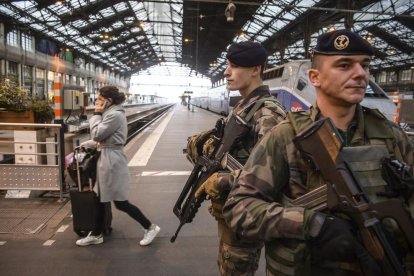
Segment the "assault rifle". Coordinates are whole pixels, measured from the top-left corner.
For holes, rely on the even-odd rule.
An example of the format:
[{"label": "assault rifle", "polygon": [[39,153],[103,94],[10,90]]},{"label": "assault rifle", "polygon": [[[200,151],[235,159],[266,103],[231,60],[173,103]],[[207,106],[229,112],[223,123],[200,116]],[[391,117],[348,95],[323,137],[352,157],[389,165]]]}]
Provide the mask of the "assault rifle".
[{"label": "assault rifle", "polygon": [[382,275],[406,275],[404,265],[394,251],[384,232],[381,221],[384,218],[392,218],[398,225],[408,244],[410,252],[414,252],[414,228],[410,216],[405,209],[400,199],[389,199],[373,204],[364,193],[358,181],[354,176],[342,154],[342,142],[341,137],[329,118],[325,118],[316,122],[298,134],[293,141],[304,158],[314,169],[318,170],[326,181],[327,185],[320,188],[293,201],[293,203],[317,210],[327,208],[333,213],[342,213],[347,215],[357,226],[363,245],[381,266]]},{"label": "assault rifle", "polygon": [[221,169],[226,168],[230,170],[234,170],[242,167],[242,165],[228,153],[232,148],[235,141],[243,137],[249,130],[249,126],[240,116],[233,114],[230,118],[225,127],[219,144],[214,151],[211,158],[204,156],[199,157],[185,185],[174,206],[173,211],[175,215],[179,218],[180,223],[174,235],[170,241],[174,242],[183,225],[192,221],[201,205],[201,204],[206,198],[206,193],[198,198],[195,198],[195,193],[200,186],[214,173]]}]

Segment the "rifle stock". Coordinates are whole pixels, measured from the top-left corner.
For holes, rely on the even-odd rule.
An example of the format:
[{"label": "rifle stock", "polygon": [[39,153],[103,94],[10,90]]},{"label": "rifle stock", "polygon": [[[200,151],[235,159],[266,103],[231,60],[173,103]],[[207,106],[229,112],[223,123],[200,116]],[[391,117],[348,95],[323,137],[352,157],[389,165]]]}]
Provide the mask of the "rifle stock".
[{"label": "rifle stock", "polygon": [[226,167],[229,171],[242,167],[242,165],[228,153],[232,148],[236,140],[244,136],[248,132],[249,127],[245,121],[240,116],[233,114],[226,126],[225,125],[224,134],[217,148],[214,152],[212,158],[204,156],[199,157],[176,202],[173,208],[173,213],[179,218],[180,223],[174,235],[169,241],[174,242],[184,224],[192,222],[196,214],[202,203],[206,198],[205,194],[198,198],[195,197],[195,193],[200,186],[214,173],[224,168],[221,163],[226,163]]},{"label": "rifle stock", "polygon": [[391,199],[376,203],[371,203],[341,155],[342,143],[340,135],[328,117],[314,123],[295,137],[294,143],[304,158],[312,167],[320,172],[327,184],[291,201],[296,205],[300,205],[315,210],[329,209],[334,212],[343,213],[352,219],[357,225],[363,245],[378,262],[381,266],[383,275],[406,275],[403,265],[387,239],[380,220],[389,217],[396,221],[405,237],[412,253],[414,249],[414,228],[410,217],[405,210],[402,202],[398,199]]}]

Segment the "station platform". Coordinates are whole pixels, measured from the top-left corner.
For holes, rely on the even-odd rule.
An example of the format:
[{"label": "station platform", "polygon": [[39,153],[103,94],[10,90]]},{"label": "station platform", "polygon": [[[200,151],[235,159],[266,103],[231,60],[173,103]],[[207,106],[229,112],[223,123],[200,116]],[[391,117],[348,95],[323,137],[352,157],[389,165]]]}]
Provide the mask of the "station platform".
[{"label": "station platform", "polygon": [[[129,162],[130,189],[129,194],[129,201],[138,206],[151,221],[161,227],[161,231],[152,244],[142,248],[139,243],[143,236],[143,231],[140,225],[126,214],[113,208],[112,234],[104,237],[104,244],[79,247],[74,244],[78,237],[73,231],[70,201],[66,197],[63,203],[52,197],[21,199],[10,199],[0,198],[0,275],[104,275],[219,275],[216,262],[218,246],[217,225],[214,219],[207,211],[208,201],[204,202],[192,224],[184,225],[174,244],[169,241],[180,222],[171,210],[192,169],[192,165],[187,160],[182,152],[186,145],[187,137],[195,133],[212,128],[220,116],[198,108],[193,111],[184,106],[178,104],[150,127],[129,142],[125,149]],[[34,229],[32,234],[2,233],[2,219],[12,216],[21,217],[29,214],[34,219],[41,217],[45,222],[40,229]],[[257,275],[265,275],[264,253]],[[12,211],[21,208],[19,212]]]}]

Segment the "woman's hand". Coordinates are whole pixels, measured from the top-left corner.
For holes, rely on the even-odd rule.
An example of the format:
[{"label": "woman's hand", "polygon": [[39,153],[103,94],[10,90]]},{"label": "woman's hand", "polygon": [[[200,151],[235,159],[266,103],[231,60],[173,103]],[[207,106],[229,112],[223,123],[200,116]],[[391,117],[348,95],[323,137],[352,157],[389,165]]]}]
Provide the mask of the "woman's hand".
[{"label": "woman's hand", "polygon": [[95,103],[95,112],[103,113],[106,107],[105,104],[108,101],[97,99]]}]

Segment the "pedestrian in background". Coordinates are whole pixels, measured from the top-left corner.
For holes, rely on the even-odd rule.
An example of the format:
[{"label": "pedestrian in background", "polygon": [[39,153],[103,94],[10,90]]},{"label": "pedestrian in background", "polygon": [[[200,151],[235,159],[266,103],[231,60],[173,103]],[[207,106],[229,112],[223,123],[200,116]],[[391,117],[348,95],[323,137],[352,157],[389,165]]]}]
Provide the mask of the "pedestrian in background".
[{"label": "pedestrian in background", "polygon": [[144,229],[144,236],[140,243],[141,246],[149,245],[160,231],[160,227],[154,224],[141,212],[139,208],[132,204],[128,200],[129,187],[128,168],[128,164],[124,149],[127,137],[127,122],[124,108],[122,107],[125,97],[124,93],[119,92],[118,88],[114,86],[104,86],[99,91],[99,95],[96,101],[94,114],[89,121],[92,141],[85,142],[88,147],[98,144],[101,152],[97,165],[97,179],[93,190],[98,194],[100,201],[97,222],[97,229],[90,232],[86,237],[76,241],[77,246],[84,246],[103,243],[104,213],[104,205],[103,203],[113,201],[116,208],[126,213],[139,223]]}]

